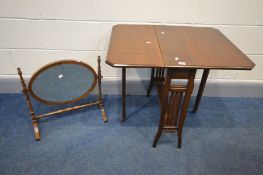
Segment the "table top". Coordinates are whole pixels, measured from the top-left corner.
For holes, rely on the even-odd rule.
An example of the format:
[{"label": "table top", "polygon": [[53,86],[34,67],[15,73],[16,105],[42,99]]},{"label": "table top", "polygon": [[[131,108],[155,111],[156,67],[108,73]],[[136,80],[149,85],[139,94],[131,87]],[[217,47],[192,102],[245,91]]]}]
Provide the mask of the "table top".
[{"label": "table top", "polygon": [[171,26],[149,25],[117,25],[113,27],[106,62],[110,65],[116,67],[156,67],[193,68],[226,69],[241,69],[248,70],[252,69],[255,65],[252,61],[218,30],[214,28],[208,27]]}]

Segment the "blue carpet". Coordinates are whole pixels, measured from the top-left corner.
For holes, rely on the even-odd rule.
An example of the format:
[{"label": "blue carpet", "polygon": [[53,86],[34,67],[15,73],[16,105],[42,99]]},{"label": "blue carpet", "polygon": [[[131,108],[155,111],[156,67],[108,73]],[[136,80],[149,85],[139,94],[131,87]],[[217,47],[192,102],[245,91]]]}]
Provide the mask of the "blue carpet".
[{"label": "blue carpet", "polygon": [[[188,113],[183,134],[183,142],[181,150],[176,148],[177,138],[175,133],[163,134],[156,148],[152,148],[152,142],[155,135],[159,119],[159,110],[157,97],[127,96],[127,114],[128,118],[125,123],[120,123],[119,119],[121,112],[121,96],[105,96],[105,108],[109,119],[109,123],[103,123],[100,112],[96,107],[83,109],[44,119],[40,121],[41,140],[37,142],[34,138],[30,119],[24,97],[20,94],[0,94],[0,175],[20,174],[57,175],[87,174],[128,175],[182,174],[189,175],[195,174],[220,175],[241,175],[246,174],[250,175],[263,174],[263,98],[220,98],[204,97],[199,110],[196,114]],[[48,108],[35,102],[36,111],[44,112]],[[192,108],[194,99],[192,99],[190,106]]]}]

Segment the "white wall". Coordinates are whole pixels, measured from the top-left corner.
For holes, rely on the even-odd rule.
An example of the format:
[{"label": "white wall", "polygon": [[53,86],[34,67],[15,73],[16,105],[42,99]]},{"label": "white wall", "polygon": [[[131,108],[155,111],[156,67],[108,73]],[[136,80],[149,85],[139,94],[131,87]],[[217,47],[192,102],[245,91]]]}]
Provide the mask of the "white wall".
[{"label": "white wall", "polygon": [[[21,67],[23,72],[29,77],[35,70],[47,63],[54,60],[69,58],[74,58],[83,60],[96,67],[96,55],[101,54],[103,61],[102,67],[104,76],[104,81],[120,79],[120,71],[105,64],[104,61],[106,54],[112,26],[121,23],[143,23],[152,24],[175,25],[210,26],[217,28],[221,31],[235,44],[256,63],[256,67],[251,71],[220,71],[212,70],[209,78],[209,82],[213,82],[224,81],[253,83],[263,85],[263,0],[155,0],[87,0],[0,0],[0,92],[12,92],[18,88],[12,88],[7,84],[13,81],[17,83],[16,67]],[[128,78],[135,80],[148,79],[150,72],[146,69],[130,69],[127,74]],[[202,71],[198,71],[199,78]]]}]

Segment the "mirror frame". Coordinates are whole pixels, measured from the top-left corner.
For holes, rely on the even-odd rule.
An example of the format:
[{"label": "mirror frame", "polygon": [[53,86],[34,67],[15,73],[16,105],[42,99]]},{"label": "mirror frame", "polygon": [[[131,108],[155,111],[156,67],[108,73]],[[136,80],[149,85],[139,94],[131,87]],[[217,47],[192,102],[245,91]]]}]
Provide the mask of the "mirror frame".
[{"label": "mirror frame", "polygon": [[[72,60],[68,59],[69,60],[61,60],[53,62],[50,63],[42,67],[33,74],[29,81],[28,88],[28,90],[31,96],[38,101],[48,105],[57,105],[68,104],[76,102],[86,97],[92,92],[95,87],[97,83],[98,78],[97,74],[93,68],[89,65],[81,61]],[[64,101],[51,101],[45,100],[41,98],[36,94],[33,92],[32,87],[34,81],[41,73],[50,68],[58,65],[62,65],[63,64],[75,64],[80,65],[86,68],[92,72],[93,76],[93,82],[91,86],[85,93],[80,96],[70,100]]]}]

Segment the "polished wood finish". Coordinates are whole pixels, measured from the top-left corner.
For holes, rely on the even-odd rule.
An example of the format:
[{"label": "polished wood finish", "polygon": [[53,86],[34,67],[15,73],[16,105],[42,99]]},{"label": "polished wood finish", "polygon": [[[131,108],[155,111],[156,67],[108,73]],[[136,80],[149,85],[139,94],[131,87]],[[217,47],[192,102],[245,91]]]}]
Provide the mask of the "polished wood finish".
[{"label": "polished wood finish", "polygon": [[[199,27],[177,26],[154,26],[154,27],[164,61],[165,67],[174,67],[197,68],[204,68],[204,72],[201,83],[199,87],[198,93],[194,107],[193,112],[197,111],[199,106],[206,82],[209,71],[209,69],[239,69],[250,70],[256,65],[232,43],[218,30],[213,28],[207,27]],[[147,96],[149,96],[152,86],[154,83],[154,78],[151,78],[149,87],[147,92]]]},{"label": "polished wood finish", "polygon": [[[177,131],[178,143],[177,147],[181,149],[182,139],[182,132],[187,111],[194,85],[194,81],[196,69],[182,69],[172,68],[174,69],[169,68],[167,71],[167,75],[164,83],[159,90],[161,94],[160,99],[161,105],[161,112],[159,126],[155,137],[153,143],[153,147],[155,147],[163,131],[170,132]],[[187,85],[182,84],[172,85],[171,82],[172,79],[187,79]]]},{"label": "polished wood finish", "polygon": [[[101,112],[103,121],[106,122],[108,121],[106,113],[104,109],[104,107],[101,90],[101,81],[102,77],[101,72],[101,65],[100,67],[101,60],[99,55],[97,60],[98,64],[98,76],[94,70],[95,76],[94,76],[96,83],[93,82],[93,85],[98,83],[98,97],[96,101],[95,102],[91,102],[84,104],[66,108],[61,109],[47,113],[36,115],[35,114],[31,100],[30,101],[30,92],[27,87],[23,78],[21,69],[17,67],[18,74],[20,78],[21,83],[23,90],[22,90],[27,102],[29,109],[33,126],[35,138],[36,140],[40,140],[40,134],[38,124],[38,120],[42,118],[70,111],[75,110],[86,107],[93,106],[95,105],[99,107]],[[54,64],[48,64],[48,66],[45,66],[36,73],[41,73],[42,70],[47,69],[52,65]],[[89,94],[91,90],[88,90],[84,95],[79,98],[76,98],[79,100],[85,97]],[[32,95],[33,93],[31,95],[36,99],[41,102],[45,104],[50,104],[45,101],[41,100],[40,100],[34,96]],[[70,63],[82,64],[86,64],[85,63],[75,62],[77,61],[70,60]],[[34,81],[32,79],[38,74],[34,74],[30,80],[30,82]],[[63,64],[64,61],[59,61],[58,64]],[[68,101],[67,101],[62,104],[67,104],[70,102]],[[71,103],[76,102],[76,100],[72,100]],[[67,59],[65,63],[69,63]],[[91,89],[95,88],[92,85]],[[58,104],[56,103],[51,103],[54,104]],[[89,69],[89,64],[88,67]]]},{"label": "polished wood finish", "polygon": [[[167,68],[171,67],[178,68],[215,69],[231,69],[250,70],[256,65],[216,28],[206,27],[173,26],[147,25],[130,25],[124,24],[122,25],[117,25],[113,27],[107,56],[106,63],[114,67],[128,68],[131,67]],[[149,95],[152,88],[154,75],[153,75],[150,82],[147,93],[147,97]],[[123,109],[122,118],[126,118],[126,114],[124,114],[125,109]],[[123,108],[125,105],[125,99],[123,99]],[[199,93],[204,86],[200,86]],[[201,97],[196,100],[200,103]],[[127,85],[123,81],[121,85]],[[122,94],[123,98],[126,95]],[[122,80],[127,80],[123,78]]]},{"label": "polished wood finish", "polygon": [[202,69],[206,68],[215,69],[237,69],[250,70],[256,65],[217,29],[209,27],[199,27],[177,26],[154,26],[159,45],[164,62],[165,67],[173,67],[194,68],[198,68]]},{"label": "polished wood finish", "polygon": [[160,51],[157,39],[155,35],[155,32],[153,27],[149,25],[115,25],[112,30],[110,43],[108,51],[106,63],[112,66],[117,67],[163,67],[164,65],[162,57]]},{"label": "polished wood finish", "polygon": [[62,113],[70,111],[75,110],[86,107],[97,105],[98,105],[101,103],[98,101],[94,102],[88,103],[87,104],[79,105],[63,109],[58,110],[43,114],[37,115],[36,118],[37,119],[43,118],[48,116]]},{"label": "polished wood finish", "polygon": [[192,111],[193,113],[197,112],[201,99],[206,83],[209,73],[210,69],[204,69],[201,81],[199,87],[198,93],[196,97],[196,99],[193,110]]},{"label": "polished wood finish", "polygon": [[18,74],[20,78],[21,86],[22,84],[22,91],[26,99],[26,101],[28,105],[31,117],[33,129],[35,137],[35,140],[40,140],[40,134],[38,125],[37,118],[33,109],[33,107],[29,94],[28,89],[26,85],[23,77],[22,72],[20,68],[17,68]]},{"label": "polished wood finish", "polygon": [[[198,68],[202,69],[206,68],[215,69],[233,69],[250,70],[256,65],[216,28],[207,27],[172,26],[148,25],[117,25],[113,27],[106,62],[110,65],[116,67],[173,67],[194,68]],[[178,63],[180,62],[185,62],[185,65]],[[180,60],[175,60],[176,56]]]},{"label": "polished wood finish", "polygon": [[[118,67],[122,68],[122,121],[126,120],[126,68],[132,67],[139,68],[152,68],[150,84],[147,93],[148,97],[150,93],[154,82],[157,82],[158,92],[160,98],[161,114],[158,130],[154,140],[153,145],[155,147],[163,131],[177,131],[178,141],[178,148],[181,148],[182,138],[182,132],[191,94],[193,89],[195,73],[197,69],[205,69],[199,89],[194,109],[195,112],[198,108],[210,69],[217,69],[250,70],[256,65],[216,28],[206,27],[171,26],[147,25],[117,25],[113,27],[107,56],[106,63],[114,67]],[[187,85],[171,85],[171,79],[188,79]],[[160,71],[166,68],[168,69],[166,77],[164,71]]]},{"label": "polished wood finish", "polygon": [[[59,60],[61,61],[56,61],[48,64],[42,67],[34,73],[30,79],[28,86],[28,90],[29,94],[33,97],[38,101],[48,105],[54,105],[65,104],[69,104],[80,100],[84,98],[90,94],[96,86],[98,78],[96,73],[94,69],[89,65],[83,62],[74,60]],[[84,67],[89,70],[92,74],[94,78],[94,80],[91,87],[82,95],[81,96],[71,100],[63,101],[48,101],[41,98],[36,94],[34,92],[32,88],[32,86],[36,78],[43,72],[48,69],[58,65],[62,65],[63,64],[75,64],[80,65]],[[98,58],[99,60],[101,59],[99,58]]]},{"label": "polished wood finish", "polygon": [[147,92],[146,96],[149,97],[151,90],[153,85],[154,79],[155,68],[151,68],[151,76],[150,81]]},{"label": "polished wood finish", "polygon": [[124,66],[122,69],[122,111],[121,122],[124,122],[126,119],[126,69]]},{"label": "polished wood finish", "polygon": [[149,86],[147,91],[147,95],[145,96],[149,97],[150,93],[154,83],[161,81],[164,81],[165,71],[165,69],[163,68],[152,68],[151,71],[151,77]]},{"label": "polished wood finish", "polygon": [[97,59],[98,65],[97,69],[98,75],[98,105],[100,109],[102,116],[103,121],[105,122],[109,121],[108,120],[106,113],[104,109],[104,104],[102,96],[101,81],[103,77],[101,74],[101,59],[99,55]]}]

